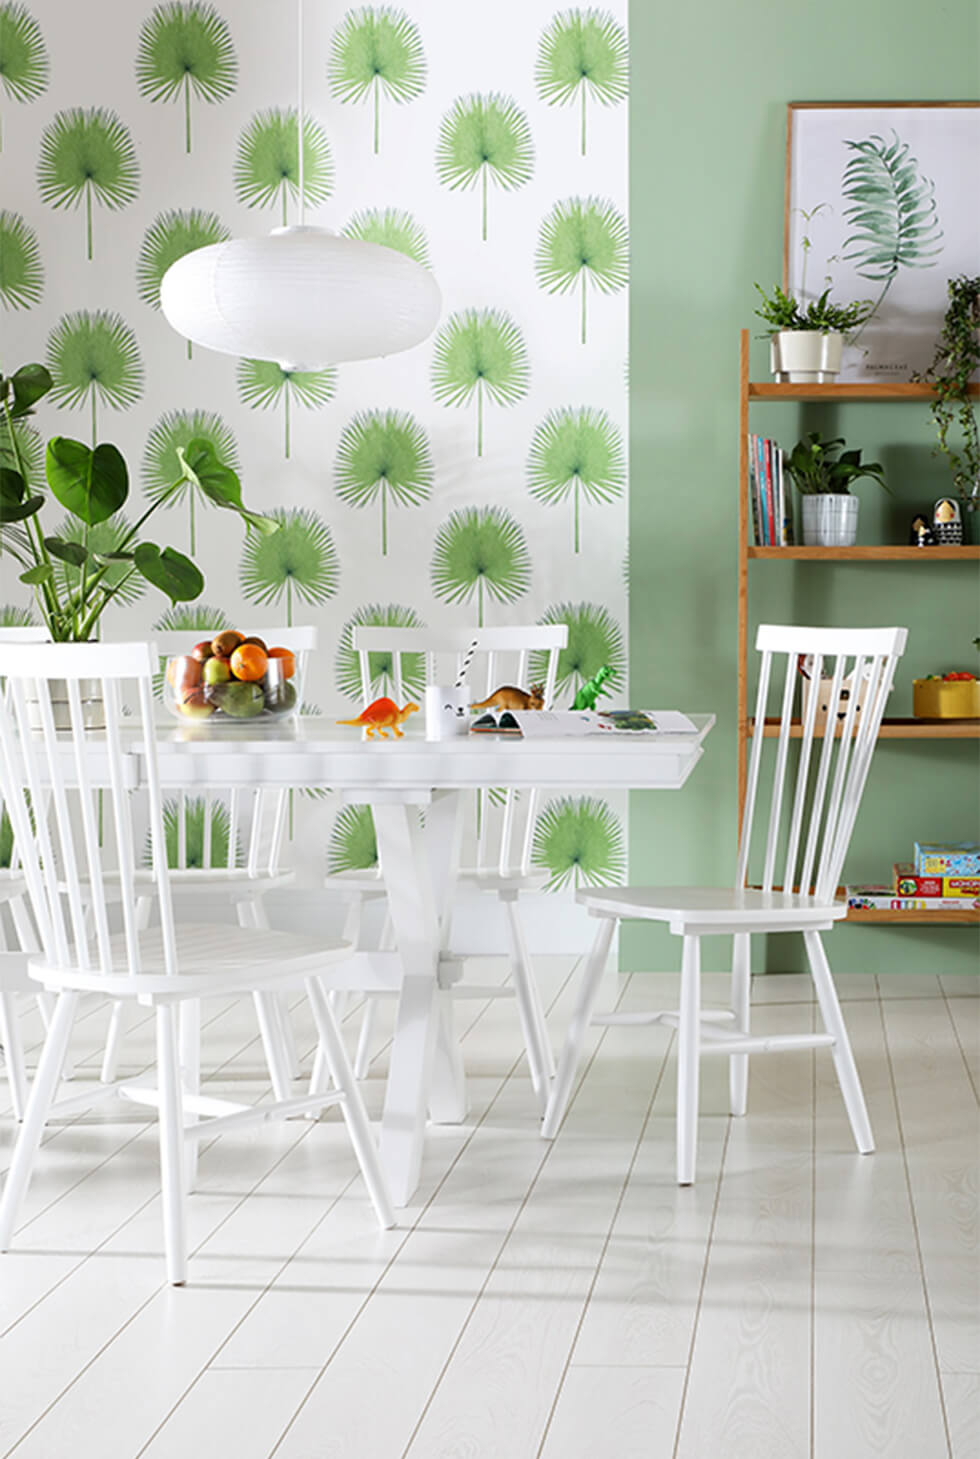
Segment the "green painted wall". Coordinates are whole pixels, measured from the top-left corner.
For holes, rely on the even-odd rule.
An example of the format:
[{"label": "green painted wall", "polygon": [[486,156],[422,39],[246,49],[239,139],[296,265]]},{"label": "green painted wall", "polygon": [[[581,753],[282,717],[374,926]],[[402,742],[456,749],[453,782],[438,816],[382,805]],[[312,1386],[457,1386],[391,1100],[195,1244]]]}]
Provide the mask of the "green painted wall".
[{"label": "green painted wall", "polygon": [[[869,100],[975,98],[980,94],[980,12],[974,0],[925,5],[917,0],[826,0],[819,8],[800,0],[708,0],[686,8],[660,0],[632,0],[632,34],[631,673],[633,702],[713,711],[719,716],[703,761],[682,793],[635,795],[631,807],[631,880],[726,882],[733,868],[735,848],[737,393],[738,329],[753,324],[753,280],[768,285],[781,276],[786,103],[790,100]],[[892,713],[911,713],[911,678],[941,668],[976,667],[972,646],[980,615],[977,574],[969,564],[802,565],[759,563],[749,571],[753,620],[906,624],[912,633]],[[880,745],[847,869],[849,880],[876,880],[911,853],[913,839],[978,837],[977,745],[891,742]],[[886,464],[896,495],[888,499],[871,483],[861,484],[861,541],[903,541],[912,511],[948,490],[948,473],[931,455],[931,422],[924,406],[753,407],[752,428],[790,447],[805,429],[843,435]],[[865,928],[836,930],[829,951],[838,970],[966,971],[976,968],[977,942],[972,930]],[[677,967],[679,948],[662,930],[633,924],[623,932],[623,967]],[[773,971],[799,966],[798,939],[773,938],[757,950],[757,966]],[[725,967],[731,949],[722,938],[705,949],[706,967]],[[764,342],[752,341],[752,377],[768,377]]]}]

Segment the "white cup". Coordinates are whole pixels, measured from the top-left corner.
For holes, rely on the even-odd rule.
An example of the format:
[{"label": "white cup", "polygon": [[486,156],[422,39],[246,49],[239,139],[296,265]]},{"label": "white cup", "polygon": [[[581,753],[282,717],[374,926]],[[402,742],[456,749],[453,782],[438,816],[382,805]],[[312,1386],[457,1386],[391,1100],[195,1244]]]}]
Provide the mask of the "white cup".
[{"label": "white cup", "polygon": [[456,686],[427,686],[425,690],[425,721],[426,739],[432,742],[467,735],[470,721],[469,707],[472,695],[470,685]]}]

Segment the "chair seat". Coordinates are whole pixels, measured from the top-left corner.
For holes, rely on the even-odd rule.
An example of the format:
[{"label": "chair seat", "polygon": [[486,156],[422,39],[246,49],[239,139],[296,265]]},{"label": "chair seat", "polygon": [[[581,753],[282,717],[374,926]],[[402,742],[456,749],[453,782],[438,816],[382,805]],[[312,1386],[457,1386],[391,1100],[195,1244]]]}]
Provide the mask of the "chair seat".
[{"label": "chair seat", "polygon": [[[109,997],[137,996],[157,999],[197,997],[253,991],[322,973],[326,967],[347,957],[351,950],[349,943],[325,943],[313,937],[220,924],[182,924],[177,928],[178,976],[166,975],[160,929],[152,928],[140,935],[141,972],[137,975],[102,973],[97,969],[51,967],[39,956],[30,957],[29,976],[52,990],[71,989],[102,992]],[[110,939],[114,965],[125,966],[125,942],[121,936]]]},{"label": "chair seat", "polygon": [[737,888],[630,886],[579,890],[576,898],[593,913],[621,918],[669,922],[674,930],[682,932],[685,927],[711,928],[748,931],[785,925],[787,930],[824,927],[847,916],[847,902],[825,900],[800,893]]},{"label": "chair seat", "polygon": [[543,890],[549,879],[548,872],[523,872],[519,870],[501,872],[498,868],[480,867],[478,868],[462,868],[459,873],[459,881],[461,885],[472,886],[484,891],[503,892],[532,891]]},{"label": "chair seat", "polygon": [[348,896],[359,896],[371,898],[378,898],[385,895],[385,887],[379,866],[328,873],[324,879],[324,885],[327,890]]}]

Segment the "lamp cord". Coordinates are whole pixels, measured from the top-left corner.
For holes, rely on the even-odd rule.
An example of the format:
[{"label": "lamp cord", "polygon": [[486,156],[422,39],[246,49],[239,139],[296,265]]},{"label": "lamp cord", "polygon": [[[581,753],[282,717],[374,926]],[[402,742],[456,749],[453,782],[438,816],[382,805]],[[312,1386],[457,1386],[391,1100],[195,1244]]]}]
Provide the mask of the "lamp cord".
[{"label": "lamp cord", "polygon": [[297,0],[298,96],[298,178],[299,200],[299,227],[304,226],[305,208],[304,165],[304,112],[303,21],[303,0]]}]

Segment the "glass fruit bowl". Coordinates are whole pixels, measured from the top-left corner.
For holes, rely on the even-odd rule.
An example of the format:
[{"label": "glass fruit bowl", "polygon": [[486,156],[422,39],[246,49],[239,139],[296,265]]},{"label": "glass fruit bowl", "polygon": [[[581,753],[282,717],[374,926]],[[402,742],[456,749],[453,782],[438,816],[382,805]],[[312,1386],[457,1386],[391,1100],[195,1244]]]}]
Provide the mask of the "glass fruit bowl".
[{"label": "glass fruit bowl", "polygon": [[162,695],[168,711],[180,720],[223,721],[230,723],[264,722],[285,719],[297,715],[300,703],[300,684],[295,657],[289,649],[267,645],[260,639],[229,630],[193,646],[187,654],[169,657],[166,661]]}]

